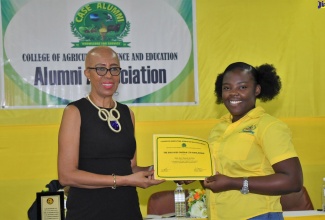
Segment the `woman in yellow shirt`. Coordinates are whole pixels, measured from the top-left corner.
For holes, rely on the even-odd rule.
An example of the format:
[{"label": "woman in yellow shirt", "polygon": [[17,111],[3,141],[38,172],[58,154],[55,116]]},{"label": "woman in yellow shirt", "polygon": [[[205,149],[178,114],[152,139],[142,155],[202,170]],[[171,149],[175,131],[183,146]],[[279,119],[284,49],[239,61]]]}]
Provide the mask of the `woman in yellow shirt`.
[{"label": "woman in yellow shirt", "polygon": [[213,176],[206,178],[204,185],[207,189],[209,219],[217,220],[234,219],[283,219],[280,201],[280,195],[299,191],[303,184],[303,177],[301,165],[292,143],[290,131],[286,124],[265,112],[263,108],[254,106],[257,98],[263,101],[270,101],[279,94],[281,87],[281,82],[273,65],[265,64],[255,68],[247,63],[237,62],[228,66],[223,73],[218,75],[215,85],[215,92],[218,104],[223,103],[229,111],[212,130],[209,139],[217,173]]}]

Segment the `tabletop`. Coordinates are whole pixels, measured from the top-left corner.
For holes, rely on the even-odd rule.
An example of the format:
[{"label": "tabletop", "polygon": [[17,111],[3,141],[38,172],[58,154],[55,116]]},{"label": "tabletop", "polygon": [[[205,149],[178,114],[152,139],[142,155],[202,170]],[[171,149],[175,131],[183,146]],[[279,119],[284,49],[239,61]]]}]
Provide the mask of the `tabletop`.
[{"label": "tabletop", "polygon": [[[287,211],[283,212],[284,219],[287,220],[295,219],[302,220],[315,220],[320,219],[320,220],[324,219],[325,220],[325,212],[321,211],[313,210],[305,210],[303,211]],[[184,218],[172,217],[168,214],[162,216],[154,215],[148,215],[145,219],[144,217],[145,220],[154,219],[174,220],[178,220],[176,219],[182,220],[186,219],[199,220],[207,220],[207,218]]]}]

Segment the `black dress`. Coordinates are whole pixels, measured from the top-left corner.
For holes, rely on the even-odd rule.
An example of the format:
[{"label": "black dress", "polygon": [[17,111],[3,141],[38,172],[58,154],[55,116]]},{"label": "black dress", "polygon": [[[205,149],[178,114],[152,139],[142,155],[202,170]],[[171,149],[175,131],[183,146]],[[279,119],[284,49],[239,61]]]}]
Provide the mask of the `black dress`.
[{"label": "black dress", "polygon": [[[79,169],[98,174],[103,174],[110,175],[113,173],[117,175],[128,175],[132,173],[131,165],[130,161],[134,156],[136,145],[134,134],[134,129],[131,118],[129,109],[125,104],[118,103],[117,108],[120,113],[119,121],[122,129],[118,134],[111,130],[106,122],[101,120],[98,115],[98,111],[85,97],[79,100],[71,103],[79,109],[81,116],[80,138]],[[103,219],[120,220],[140,220],[142,217],[139,206],[138,195],[135,187],[128,186],[125,186],[114,189],[110,188],[90,189],[70,187],[67,203],[67,220],[99,220]]]}]

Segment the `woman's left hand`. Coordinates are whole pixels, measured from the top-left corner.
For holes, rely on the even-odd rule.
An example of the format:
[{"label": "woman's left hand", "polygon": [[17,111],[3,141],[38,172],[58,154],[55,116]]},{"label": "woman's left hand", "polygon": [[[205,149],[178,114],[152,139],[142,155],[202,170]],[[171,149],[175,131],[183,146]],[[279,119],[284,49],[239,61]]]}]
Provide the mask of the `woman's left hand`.
[{"label": "woman's left hand", "polygon": [[142,188],[147,188],[153,185],[157,185],[162,183],[166,181],[164,180],[158,180],[154,179],[153,174],[154,174],[154,170],[150,170],[152,171],[140,171],[136,173],[135,173],[128,176],[127,177],[131,178],[129,179],[130,185]]}]

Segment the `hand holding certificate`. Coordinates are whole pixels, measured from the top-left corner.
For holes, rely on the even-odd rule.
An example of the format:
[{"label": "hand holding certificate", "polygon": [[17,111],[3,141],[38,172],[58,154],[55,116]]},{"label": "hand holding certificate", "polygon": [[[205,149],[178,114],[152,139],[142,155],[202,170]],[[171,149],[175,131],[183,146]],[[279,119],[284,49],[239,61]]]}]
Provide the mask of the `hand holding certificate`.
[{"label": "hand holding certificate", "polygon": [[176,180],[202,180],[208,176],[214,175],[214,168],[208,142],[202,139],[195,137],[181,135],[159,134],[155,134],[153,137],[153,144],[155,175],[155,179]]}]

